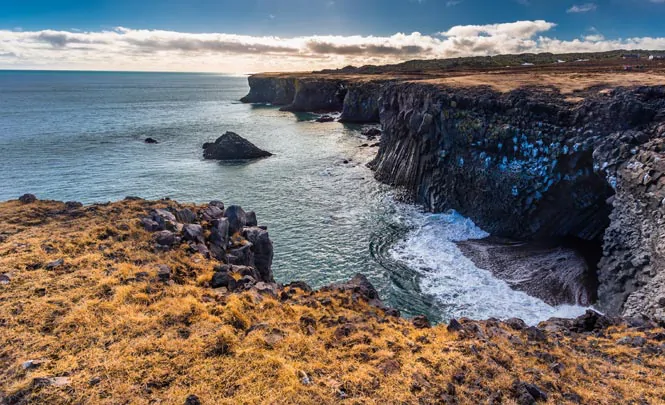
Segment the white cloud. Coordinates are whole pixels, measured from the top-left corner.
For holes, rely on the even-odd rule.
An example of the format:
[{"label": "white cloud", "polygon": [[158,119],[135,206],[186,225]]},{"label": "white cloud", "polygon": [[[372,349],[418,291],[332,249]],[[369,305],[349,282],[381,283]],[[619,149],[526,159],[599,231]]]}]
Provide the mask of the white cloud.
[{"label": "white cloud", "polygon": [[426,35],[416,32],[410,34],[398,33],[391,36],[307,36],[288,38],[268,36],[253,36],[219,33],[198,34],[159,30],[139,30],[120,27],[110,31],[80,32],[47,30],[39,31],[19,31],[0,30],[0,68],[98,69],[238,72],[305,70],[357,65],[394,63],[410,59],[435,58],[513,53],[603,51],[617,49],[665,49],[665,38],[644,38],[607,39],[595,31],[575,40],[560,40],[546,34],[555,28],[556,24],[542,20],[498,24],[456,26],[436,35]]},{"label": "white cloud", "polygon": [[585,13],[597,10],[598,6],[594,3],[586,3],[584,4],[578,5],[574,5],[567,10],[567,13]]}]

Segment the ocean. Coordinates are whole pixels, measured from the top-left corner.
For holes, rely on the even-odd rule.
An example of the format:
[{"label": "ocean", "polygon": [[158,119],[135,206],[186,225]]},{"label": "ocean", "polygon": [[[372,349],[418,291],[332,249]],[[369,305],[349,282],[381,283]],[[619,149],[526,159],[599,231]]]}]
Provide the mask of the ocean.
[{"label": "ocean", "polygon": [[[556,308],[511,288],[463,256],[454,241],[485,236],[471,221],[455,213],[427,214],[417,207],[397,202],[389,186],[378,183],[365,165],[373,153],[360,133],[361,126],[313,122],[315,115],[281,112],[274,106],[241,104],[238,100],[248,92],[247,77],[210,74],[18,71],[0,71],[0,200],[14,199],[25,193],[34,193],[38,198],[89,203],[118,200],[130,195],[151,199],[169,197],[178,201],[204,203],[215,199],[256,211],[260,224],[267,225],[275,247],[274,274],[279,283],[302,280],[316,287],[348,279],[358,272],[366,275],[375,285],[386,303],[401,310],[404,315],[426,314],[435,322],[463,316],[477,319],[519,317],[532,324],[553,316],[576,316],[585,308],[566,306]],[[253,162],[224,163],[202,160],[202,143],[213,141],[226,131],[234,131],[275,156]],[[159,144],[144,144],[146,137],[156,138]]]}]

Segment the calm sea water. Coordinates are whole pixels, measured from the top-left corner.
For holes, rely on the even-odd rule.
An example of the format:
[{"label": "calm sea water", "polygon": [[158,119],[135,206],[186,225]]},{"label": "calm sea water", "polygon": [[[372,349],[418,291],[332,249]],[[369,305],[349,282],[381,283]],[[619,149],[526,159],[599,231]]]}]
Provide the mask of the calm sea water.
[{"label": "calm sea water", "polygon": [[[365,163],[372,157],[369,149],[359,147],[363,142],[359,127],[332,123],[314,123],[312,115],[287,113],[270,106],[251,106],[236,101],[248,92],[247,78],[205,74],[74,72],[28,72],[0,71],[0,200],[13,199],[28,191],[42,199],[75,200],[87,203],[111,201],[134,195],[150,199],[168,197],[185,202],[206,202],[215,199],[256,211],[261,224],[268,225],[276,250],[274,270],[277,281],[304,280],[316,287],[348,279],[356,273],[365,273],[378,288],[385,301],[408,315],[424,313],[438,321],[461,316],[476,318],[520,316],[532,323],[556,315],[575,315],[581,308],[552,308],[541,301],[515,291],[463,257],[452,241],[483,236],[483,232],[457,214],[429,215],[392,199],[390,187],[377,183]],[[234,131],[276,156],[250,163],[230,164],[203,160],[201,144],[215,139],[226,131]],[[149,136],[161,143],[149,146],[142,141]]]}]

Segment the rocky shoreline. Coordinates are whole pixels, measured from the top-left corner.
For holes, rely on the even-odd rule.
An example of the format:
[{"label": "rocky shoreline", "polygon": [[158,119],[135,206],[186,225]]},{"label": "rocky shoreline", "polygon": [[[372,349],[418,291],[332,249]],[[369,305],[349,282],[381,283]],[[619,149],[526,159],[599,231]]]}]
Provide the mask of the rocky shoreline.
[{"label": "rocky shoreline", "polygon": [[502,88],[507,83],[518,83],[531,73],[503,80],[498,73],[441,80],[336,74],[255,75],[249,78],[250,94],[242,101],[274,103],[290,111],[317,110],[342,111],[342,121],[372,123],[379,119],[383,132],[377,156],[370,164],[378,180],[405,190],[408,198],[434,212],[455,209],[495,237],[578,246],[585,257],[591,258],[584,278],[597,285],[598,306],[611,315],[640,314],[665,318],[665,271],[664,250],[665,178],[661,162],[665,132],[665,86],[641,76],[598,76],[581,88],[563,90],[560,77],[553,74],[540,83]]},{"label": "rocky shoreline", "polygon": [[634,402],[655,403],[664,401],[661,376],[665,369],[665,325],[644,317],[609,317],[590,311],[576,320],[554,319],[530,327],[518,319],[475,321],[467,319],[451,320],[448,325],[431,325],[425,317],[399,318],[399,312],[383,305],[375,288],[362,276],[314,291],[305,282],[275,283],[271,271],[272,248],[267,229],[259,226],[254,213],[216,201],[198,207],[169,200],[147,201],[132,196],[121,202],[90,205],[44,201],[28,194],[19,200],[0,203],[0,265],[4,270],[0,292],[0,399],[3,404],[92,402],[179,403],[193,404],[277,402],[302,403],[379,402],[428,403],[571,403]]}]

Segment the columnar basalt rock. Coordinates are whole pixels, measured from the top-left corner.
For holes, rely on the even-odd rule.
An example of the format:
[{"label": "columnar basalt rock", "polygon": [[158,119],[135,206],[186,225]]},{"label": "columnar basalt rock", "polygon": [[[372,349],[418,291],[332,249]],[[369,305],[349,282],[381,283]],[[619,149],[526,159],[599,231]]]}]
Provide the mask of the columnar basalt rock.
[{"label": "columnar basalt rock", "polygon": [[[383,132],[379,152],[370,164],[378,180],[403,189],[408,199],[436,212],[455,209],[495,236],[521,240],[570,240],[604,247],[603,258],[598,265],[600,306],[612,314],[662,314],[665,303],[665,274],[657,264],[661,249],[656,241],[663,229],[660,211],[654,209],[665,204],[659,193],[661,171],[658,166],[663,153],[659,146],[641,146],[665,138],[665,86],[603,87],[579,91],[573,99],[551,87],[519,88],[502,92],[487,86],[448,86],[415,81],[385,79],[374,82],[329,76],[317,78],[308,75],[302,80],[296,79],[294,99],[287,109],[301,111],[336,109],[342,111],[341,122],[373,122],[376,105]],[[262,89],[269,86],[270,77],[259,75]],[[639,171],[641,183],[630,177]],[[343,87],[344,104],[337,103]],[[593,273],[596,262],[591,262],[588,269]]]}]

